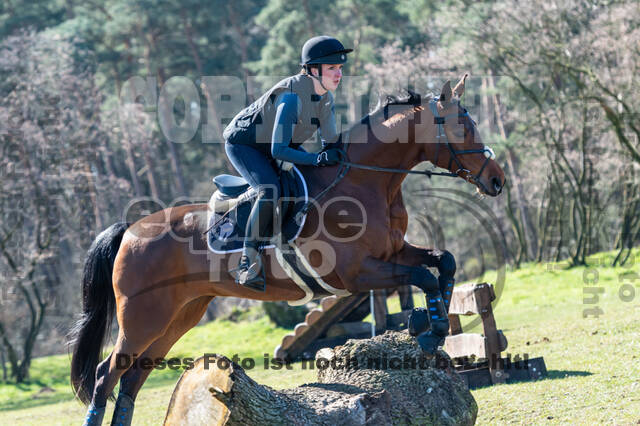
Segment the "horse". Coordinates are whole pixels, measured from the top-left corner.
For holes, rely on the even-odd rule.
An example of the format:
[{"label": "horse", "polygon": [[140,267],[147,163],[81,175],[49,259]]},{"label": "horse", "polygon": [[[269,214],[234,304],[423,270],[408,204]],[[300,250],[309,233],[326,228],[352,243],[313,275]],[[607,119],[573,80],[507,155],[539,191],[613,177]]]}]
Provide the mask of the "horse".
[{"label": "horse", "polygon": [[[442,283],[452,286],[456,265],[452,253],[417,246],[404,240],[408,222],[408,214],[403,202],[401,185],[408,173],[437,174],[410,170],[426,160],[448,171],[445,175],[461,178],[476,186],[478,192],[494,197],[500,194],[505,183],[505,176],[490,148],[483,144],[475,123],[459,101],[465,86],[466,73],[452,90],[450,81],[445,82],[438,98],[423,98],[411,91],[408,99],[391,99],[341,135],[346,156],[341,166],[319,168],[301,167],[311,195],[326,192],[327,197],[310,208],[302,232],[294,245],[305,238],[313,243],[305,254],[310,265],[323,265],[328,247],[333,267],[324,272],[323,279],[338,296],[415,284],[433,301],[445,294]],[[116,223],[98,235],[89,249],[83,271],[83,312],[74,329],[71,381],[76,397],[88,407],[85,424],[100,425],[104,416],[106,403],[119,379],[120,389],[113,417],[115,424],[131,424],[135,399],[151,370],[135,362],[136,357],[153,360],[162,359],[180,338],[199,322],[213,298],[230,296],[267,301],[297,301],[306,294],[279,266],[273,249],[266,249],[263,254],[267,287],[262,293],[237,284],[228,271],[237,265],[239,255],[216,254],[206,250],[207,204],[188,204],[157,211],[132,224]],[[99,361],[115,313],[120,328],[112,351],[104,360]],[[445,337],[429,341],[431,330],[417,336],[424,350],[432,353]],[[366,225],[354,233],[354,227],[344,224],[345,213],[351,217],[366,215]],[[425,266],[438,268],[438,279]],[[359,203],[340,202],[345,196]],[[336,177],[339,170],[346,170],[339,181]]]}]

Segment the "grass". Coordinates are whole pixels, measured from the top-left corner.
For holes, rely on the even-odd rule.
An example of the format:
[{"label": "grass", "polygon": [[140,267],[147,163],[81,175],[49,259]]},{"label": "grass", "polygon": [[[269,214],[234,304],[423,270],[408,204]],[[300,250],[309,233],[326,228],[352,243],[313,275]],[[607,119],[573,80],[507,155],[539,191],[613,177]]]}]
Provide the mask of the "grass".
[{"label": "grass", "polygon": [[[640,420],[640,269],[637,264],[640,259],[640,249],[633,253],[637,265],[624,268],[611,268],[612,253],[593,255],[589,260],[590,266],[567,269],[563,264],[527,265],[519,270],[507,272],[504,287],[494,308],[497,323],[509,340],[508,353],[534,357],[543,356],[549,373],[546,379],[536,382],[523,382],[487,387],[471,391],[479,406],[478,424],[511,423],[576,423],[583,424],[602,423],[637,424]],[[255,380],[275,388],[293,387],[316,379],[315,372],[294,364],[291,370],[262,369],[263,353],[271,354],[283,335],[291,331],[273,325],[266,317],[255,318],[255,312],[250,312],[237,322],[218,321],[194,328],[172,349],[170,356],[195,358],[209,352],[256,358],[257,367],[247,371]],[[72,398],[68,381],[68,355],[58,355],[33,360],[31,383],[23,385],[0,384],[0,424],[75,424],[83,417],[85,409]],[[153,372],[137,399],[135,424],[157,424],[162,423],[174,384],[182,371],[164,370]],[[592,296],[587,287],[599,287],[599,297],[593,304],[584,303]],[[583,315],[596,307],[601,311],[599,318]],[[400,309],[397,300],[390,299],[389,306],[391,312]],[[492,281],[492,276],[488,273],[485,280]],[[416,298],[416,305],[424,304]]]}]

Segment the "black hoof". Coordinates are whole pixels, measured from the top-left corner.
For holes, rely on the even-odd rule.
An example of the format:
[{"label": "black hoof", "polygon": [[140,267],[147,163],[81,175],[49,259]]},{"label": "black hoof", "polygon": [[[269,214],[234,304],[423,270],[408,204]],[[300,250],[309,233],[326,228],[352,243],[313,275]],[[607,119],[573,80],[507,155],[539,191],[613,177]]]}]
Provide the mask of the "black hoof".
[{"label": "black hoof", "polygon": [[414,308],[408,319],[408,331],[411,336],[417,336],[427,331],[430,326],[430,322],[428,316],[428,311],[424,308],[420,307],[418,308]]},{"label": "black hoof", "polygon": [[416,338],[422,350],[427,353],[431,355],[435,355],[439,347],[444,345],[445,337],[440,336],[432,333],[430,330],[421,334]]}]

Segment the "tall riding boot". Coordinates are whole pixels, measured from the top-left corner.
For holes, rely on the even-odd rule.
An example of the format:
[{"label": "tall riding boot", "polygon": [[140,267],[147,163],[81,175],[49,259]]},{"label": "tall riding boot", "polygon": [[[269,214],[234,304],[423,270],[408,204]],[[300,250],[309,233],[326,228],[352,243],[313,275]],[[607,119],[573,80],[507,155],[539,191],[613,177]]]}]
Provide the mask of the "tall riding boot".
[{"label": "tall riding boot", "polygon": [[259,251],[261,243],[261,238],[266,238],[268,229],[272,222],[273,218],[274,203],[273,198],[261,191],[253,207],[249,217],[245,234],[246,235],[243,250],[238,269],[238,273],[236,281],[243,286],[259,291],[265,291],[265,276]]},{"label": "tall riding boot", "polygon": [[435,291],[426,293],[428,315],[430,324],[430,330],[422,333],[417,337],[418,342],[423,350],[434,355],[438,347],[443,345],[446,337],[448,335],[449,323],[447,312],[447,308],[439,291]]}]

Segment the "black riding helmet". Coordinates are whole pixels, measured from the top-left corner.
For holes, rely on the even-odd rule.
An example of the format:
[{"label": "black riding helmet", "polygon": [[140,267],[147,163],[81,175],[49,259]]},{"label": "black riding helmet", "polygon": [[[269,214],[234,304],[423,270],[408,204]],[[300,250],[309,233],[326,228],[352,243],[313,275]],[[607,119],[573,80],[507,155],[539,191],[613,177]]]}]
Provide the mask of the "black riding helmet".
[{"label": "black riding helmet", "polygon": [[301,65],[324,64],[344,64],[347,60],[347,54],[353,51],[353,49],[346,49],[340,41],[332,37],[326,36],[318,36],[307,40],[303,46],[301,54]]}]

